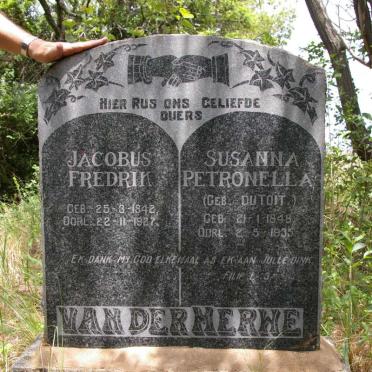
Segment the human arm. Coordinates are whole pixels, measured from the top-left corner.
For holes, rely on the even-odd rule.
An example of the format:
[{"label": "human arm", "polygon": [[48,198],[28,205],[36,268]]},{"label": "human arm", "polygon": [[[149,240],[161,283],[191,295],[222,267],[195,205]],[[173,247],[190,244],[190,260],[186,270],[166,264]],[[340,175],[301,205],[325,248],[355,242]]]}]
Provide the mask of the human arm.
[{"label": "human arm", "polygon": [[92,40],[81,42],[76,42],[72,43],[66,42],[51,42],[36,38],[12,22],[4,15],[0,12],[0,48],[16,54],[21,54],[21,46],[22,42],[28,44],[27,55],[31,58],[39,62],[48,63],[83,51],[104,44],[108,41],[106,37],[96,40]]}]

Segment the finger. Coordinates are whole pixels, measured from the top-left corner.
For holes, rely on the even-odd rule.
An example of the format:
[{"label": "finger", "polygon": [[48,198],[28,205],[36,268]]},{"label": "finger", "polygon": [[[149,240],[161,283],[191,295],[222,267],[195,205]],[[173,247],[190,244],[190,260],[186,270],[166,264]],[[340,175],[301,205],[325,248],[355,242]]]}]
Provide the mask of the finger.
[{"label": "finger", "polygon": [[179,84],[178,80],[179,82],[179,80],[176,76],[172,81],[171,85],[174,86],[178,86]]},{"label": "finger", "polygon": [[173,74],[172,74],[169,79],[168,81],[168,85],[173,85],[173,83],[176,78],[177,77]]},{"label": "finger", "polygon": [[183,76],[188,80],[194,80],[196,79],[195,75],[194,75],[190,73],[187,73]]},{"label": "finger", "polygon": [[108,39],[106,37],[96,40],[91,40],[83,42],[67,43],[63,43],[63,56],[70,56],[77,53],[105,44],[108,42]]},{"label": "finger", "polygon": [[177,87],[181,82],[181,81],[177,76],[174,80],[172,85],[175,87]]}]

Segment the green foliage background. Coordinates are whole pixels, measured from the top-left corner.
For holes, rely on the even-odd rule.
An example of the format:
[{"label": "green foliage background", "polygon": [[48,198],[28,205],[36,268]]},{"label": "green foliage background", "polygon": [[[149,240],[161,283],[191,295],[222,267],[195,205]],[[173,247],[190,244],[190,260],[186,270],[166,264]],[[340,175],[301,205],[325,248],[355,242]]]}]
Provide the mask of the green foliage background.
[{"label": "green foliage background", "polygon": [[[283,0],[218,0],[141,0],[137,1],[119,0],[92,1],[86,0],[70,0],[65,2],[69,11],[62,12],[61,33],[60,38],[69,41],[82,40],[107,36],[111,41],[132,37],[139,37],[151,34],[166,33],[183,33],[248,38],[269,45],[283,45],[289,36],[291,21],[295,13],[285,5]],[[32,176],[32,166],[38,162],[37,137],[37,113],[36,84],[47,68],[25,58],[0,52],[0,200],[12,199],[16,193],[13,177],[17,178],[22,182],[28,182]],[[57,39],[56,33],[46,20],[43,10],[38,0],[1,0],[0,10],[17,23],[31,33],[47,40]],[[52,18],[57,19],[56,2],[48,1]]]}]

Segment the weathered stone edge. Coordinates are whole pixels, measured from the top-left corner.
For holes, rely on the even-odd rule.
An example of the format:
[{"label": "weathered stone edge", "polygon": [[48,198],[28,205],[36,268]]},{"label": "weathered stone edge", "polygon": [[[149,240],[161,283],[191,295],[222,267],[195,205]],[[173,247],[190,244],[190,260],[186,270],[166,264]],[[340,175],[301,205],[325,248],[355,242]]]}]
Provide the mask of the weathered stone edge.
[{"label": "weathered stone edge", "polygon": [[[103,368],[85,369],[79,368],[63,368],[63,371],[59,368],[38,367],[34,367],[30,366],[30,362],[32,361],[33,357],[41,346],[42,342],[42,336],[39,336],[16,360],[12,368],[12,372],[55,372],[59,371],[70,372],[99,372],[103,371],[110,372],[139,372],[122,368],[118,369],[116,368]],[[350,367],[347,361],[342,361],[343,369],[332,372],[351,372]],[[161,371],[157,370],[150,369],[145,372],[176,372],[172,370],[165,370]],[[333,340],[329,337],[323,337],[324,340],[334,346]],[[207,372],[229,372],[227,371],[210,370]],[[188,371],[191,372],[201,372],[203,371],[198,369],[197,371]]]}]

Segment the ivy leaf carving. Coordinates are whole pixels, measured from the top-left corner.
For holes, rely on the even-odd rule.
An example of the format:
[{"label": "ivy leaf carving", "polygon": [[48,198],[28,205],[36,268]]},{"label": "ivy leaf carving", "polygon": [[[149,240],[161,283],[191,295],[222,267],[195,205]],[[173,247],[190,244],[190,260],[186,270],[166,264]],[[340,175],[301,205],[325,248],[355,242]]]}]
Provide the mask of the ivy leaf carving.
[{"label": "ivy leaf carving", "polygon": [[312,123],[314,123],[318,117],[316,111],[314,107],[309,106],[307,109],[307,112],[309,116]]},{"label": "ivy leaf carving", "polygon": [[286,87],[288,89],[291,87],[289,82],[295,82],[295,80],[293,76],[293,69],[287,69],[282,65],[278,62],[275,65],[276,73],[276,77],[272,80],[279,84],[282,88]]},{"label": "ivy leaf carving", "polygon": [[84,65],[80,64],[77,69],[73,70],[72,72],[68,72],[67,74],[67,78],[66,79],[65,84],[70,84],[69,89],[70,90],[72,90],[74,87],[77,91],[79,89],[77,88],[85,82],[85,80],[82,76],[83,71],[82,70],[83,66]]},{"label": "ivy leaf carving", "polygon": [[46,78],[46,85],[50,86],[51,85],[57,85],[58,88],[60,88],[60,80],[57,78],[51,75],[47,75]]},{"label": "ivy leaf carving", "polygon": [[310,103],[313,102],[318,102],[313,98],[311,97],[307,88],[301,87],[297,87],[289,89],[289,93],[293,99],[293,104],[300,108],[304,113],[309,110],[313,108]]},{"label": "ivy leaf carving", "polygon": [[208,46],[215,44],[218,44],[225,48],[230,48],[234,46],[240,48],[237,44],[231,41],[227,40],[221,40],[223,41],[218,40],[214,40],[214,41],[209,42]]},{"label": "ivy leaf carving", "polygon": [[70,91],[66,89],[55,89],[47,99],[44,103],[49,104],[49,105],[46,110],[45,115],[45,119],[48,121],[63,107],[67,105],[67,99],[70,95]]},{"label": "ivy leaf carving", "polygon": [[260,86],[259,87],[262,92],[263,91],[265,90],[273,87],[273,85],[271,81],[273,78],[270,74],[271,70],[271,68],[267,69],[268,70],[255,71],[255,73],[252,77],[250,81],[250,85]]},{"label": "ivy leaf carving", "polygon": [[104,72],[109,68],[115,65],[112,59],[115,56],[116,52],[114,51],[112,51],[108,53],[100,53],[99,57],[96,60],[95,58],[96,65],[96,69],[99,70],[102,68]]},{"label": "ivy leaf carving", "polygon": [[302,85],[307,81],[311,83],[314,83],[316,79],[316,75],[315,72],[311,72],[306,74],[301,78],[301,79],[299,83],[300,86],[304,86]]},{"label": "ivy leaf carving", "polygon": [[[229,48],[236,47],[245,58],[243,64],[253,70],[253,76],[234,85],[233,88],[247,84],[258,86],[261,91],[274,87],[273,82],[277,83],[282,89],[282,93],[273,94],[273,96],[285,102],[294,104],[304,113],[308,114],[313,124],[317,119],[316,105],[317,101],[310,94],[308,89],[303,86],[306,82],[313,83],[316,81],[317,70],[308,70],[306,74],[302,76],[297,86],[291,88],[291,83],[297,84],[293,74],[294,70],[285,67],[281,64],[271,58],[270,53],[267,53],[267,59],[263,58],[257,50],[246,50],[236,43],[229,41],[216,41],[209,42],[209,45],[218,44],[225,48]],[[275,75],[271,76],[271,70],[275,67]],[[266,68],[268,63],[272,66],[268,69],[264,69],[264,65]]]},{"label": "ivy leaf carving", "polygon": [[110,84],[109,83],[108,79],[104,76],[103,77],[103,72],[97,71],[88,70],[89,75],[91,75],[85,80],[88,82],[85,87],[87,89],[91,89],[95,91],[96,91],[103,86],[107,86]]},{"label": "ivy leaf carving", "polygon": [[289,100],[291,96],[288,94],[274,94],[273,96],[280,99],[285,102],[289,102]]},{"label": "ivy leaf carving", "polygon": [[250,50],[243,50],[239,53],[244,55],[245,59],[243,63],[243,65],[248,66],[250,69],[255,70],[256,66],[261,70],[263,70],[263,66],[261,62],[265,61],[265,60],[256,49],[254,52]]}]

